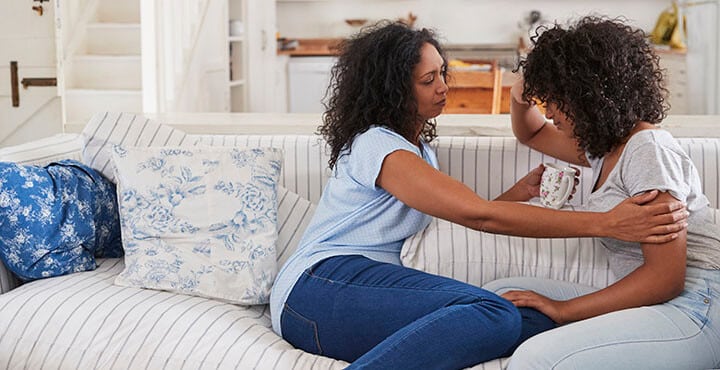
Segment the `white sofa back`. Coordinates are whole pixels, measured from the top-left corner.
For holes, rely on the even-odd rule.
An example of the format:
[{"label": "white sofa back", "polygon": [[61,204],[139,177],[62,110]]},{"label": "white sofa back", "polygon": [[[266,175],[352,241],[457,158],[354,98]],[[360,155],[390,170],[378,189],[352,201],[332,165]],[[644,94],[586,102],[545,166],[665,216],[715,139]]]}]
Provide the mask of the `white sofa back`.
[{"label": "white sofa back", "polygon": [[[464,183],[483,198],[494,198],[539,164],[545,162],[560,162],[554,158],[547,156],[517,142],[514,137],[468,137],[444,136],[436,139],[432,144],[437,154],[441,170]],[[316,136],[306,135],[189,135],[187,139],[205,145],[240,146],[269,146],[283,149],[285,154],[281,184],[314,203],[318,201],[324,185],[331,173],[327,168],[328,153],[321,139]],[[703,183],[703,187],[712,207],[718,208],[720,197],[720,138],[678,138],[679,143],[688,153],[697,167]],[[588,169],[583,171],[578,196],[570,202],[575,205],[581,205],[590,191],[592,172]]]},{"label": "white sofa back", "polygon": [[[324,185],[331,173],[327,168],[328,155],[322,140],[316,135],[187,135],[168,126],[155,124],[146,120],[134,122],[136,116],[127,114],[102,116],[102,121],[95,122],[98,130],[109,130],[108,134],[128,145],[194,145],[231,146],[267,146],[281,148],[284,152],[284,163],[281,177],[281,185],[314,203],[318,201]],[[482,197],[493,199],[539,163],[556,160],[526,147],[511,137],[453,136],[439,137],[431,144],[436,150],[441,170],[460,180]],[[31,164],[43,164],[65,158],[105,161],[99,164],[95,162],[95,168],[108,168],[107,158],[95,153],[81,153],[82,140],[78,134],[61,134],[52,137],[12,147],[0,148],[0,160]],[[720,201],[720,138],[677,138],[681,145],[688,153],[694,162],[702,179],[703,187],[712,207],[718,208]],[[575,205],[582,204],[590,189],[591,170],[583,171],[578,195],[570,202]],[[0,262],[0,293],[14,288],[18,283]],[[297,230],[290,239],[286,240],[281,252],[289,252],[302,233]],[[134,131],[117,127],[134,127]],[[295,202],[285,206],[293,207]]]},{"label": "white sofa back", "polygon": [[[437,138],[432,144],[437,153],[441,170],[460,180],[481,196],[487,198],[495,197],[541,162],[556,162],[554,158],[546,156],[519,143],[512,137],[468,137],[446,136]],[[222,146],[267,146],[281,148],[285,152],[281,184],[314,203],[318,201],[325,183],[330,175],[327,165],[328,156],[321,138],[310,135],[188,135],[185,141],[203,145]],[[44,164],[61,159],[81,159],[81,140],[77,134],[61,134],[17,146],[0,148],[0,160],[29,164]],[[720,207],[720,138],[678,138],[678,141],[690,156],[698,169],[705,193],[713,208]],[[576,205],[581,204],[588,193],[591,174],[587,169],[583,172],[578,197],[571,202]]]}]

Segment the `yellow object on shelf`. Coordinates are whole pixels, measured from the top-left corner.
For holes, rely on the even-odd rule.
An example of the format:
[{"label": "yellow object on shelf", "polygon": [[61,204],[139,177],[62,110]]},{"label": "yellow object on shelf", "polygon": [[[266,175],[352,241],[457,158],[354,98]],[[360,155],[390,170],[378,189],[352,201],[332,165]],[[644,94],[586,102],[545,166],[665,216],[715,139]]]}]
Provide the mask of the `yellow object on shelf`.
[{"label": "yellow object on shelf", "polygon": [[654,28],[650,35],[650,41],[655,44],[662,45],[668,45],[673,49],[686,49],[686,45],[684,41],[684,30],[685,18],[683,14],[681,17],[677,2],[673,1],[671,7],[662,11],[658,18]]}]

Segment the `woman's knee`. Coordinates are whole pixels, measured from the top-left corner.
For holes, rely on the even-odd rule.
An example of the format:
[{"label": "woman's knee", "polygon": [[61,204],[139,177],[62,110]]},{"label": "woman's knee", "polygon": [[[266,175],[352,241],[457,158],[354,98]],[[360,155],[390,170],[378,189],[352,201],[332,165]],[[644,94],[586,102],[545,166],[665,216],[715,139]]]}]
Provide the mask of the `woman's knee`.
[{"label": "woman's knee", "polygon": [[522,323],[521,315],[517,308],[509,301],[499,296],[490,296],[483,299],[475,304],[471,305],[471,309],[483,311],[481,315],[475,315],[479,320],[478,325],[486,330],[492,330],[497,334],[496,339],[507,343],[503,344],[498,341],[498,346],[505,346],[508,348],[515,344],[521,333]]},{"label": "woman's knee", "polygon": [[507,370],[517,370],[548,369],[552,368],[556,363],[556,354],[554,350],[557,347],[550,338],[545,338],[542,334],[530,338],[521,344],[513,353],[508,364]]},{"label": "woman's knee", "polygon": [[494,293],[498,294],[502,294],[509,290],[522,289],[523,283],[527,283],[528,279],[521,277],[512,277],[508,278],[503,278],[491,281],[485,284],[482,288]]}]

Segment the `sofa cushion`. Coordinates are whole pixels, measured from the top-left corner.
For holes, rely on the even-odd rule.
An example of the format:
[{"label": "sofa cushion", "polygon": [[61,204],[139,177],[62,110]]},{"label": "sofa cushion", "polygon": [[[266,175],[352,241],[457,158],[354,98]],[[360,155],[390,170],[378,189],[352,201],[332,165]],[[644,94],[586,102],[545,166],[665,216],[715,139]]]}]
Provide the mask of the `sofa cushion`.
[{"label": "sofa cushion", "polygon": [[219,299],[236,304],[267,304],[271,287],[277,271],[275,246],[277,239],[277,185],[283,153],[273,148],[238,149],[231,148],[192,147],[118,148],[113,155],[116,172],[126,268],[115,281],[121,285],[165,290]]},{"label": "sofa cushion", "polygon": [[[532,276],[573,282],[603,288],[617,280],[610,269],[605,248],[594,238],[526,238],[481,232],[445,220],[434,218],[427,228],[405,240],[401,252],[401,260],[403,265],[427,272],[437,274],[480,286],[496,279],[517,276]],[[715,223],[720,222],[720,209],[712,209]]]},{"label": "sofa cushion", "polygon": [[122,259],[100,259],[96,270],[28,283],[0,296],[0,368],[59,369],[265,369],[330,370],[345,368],[348,363],[310,354],[295,349],[271,330],[268,306],[239,306],[208,299],[159,291],[124,287],[113,285],[113,280],[124,268]]},{"label": "sofa cushion", "polygon": [[604,247],[593,238],[527,238],[488,233],[475,230],[444,220],[435,218],[424,230],[409,238],[404,242],[401,252],[401,260],[403,265],[427,272],[452,278],[479,286],[496,279],[515,276],[531,276],[570,281],[598,287],[604,287],[616,280],[609,267]]},{"label": "sofa cushion", "polygon": [[282,266],[295,251],[303,234],[314,214],[316,207],[313,203],[293,192],[281,186],[278,189],[278,239],[276,245],[276,253],[278,266]]},{"label": "sofa cushion", "polygon": [[73,272],[91,270],[95,268],[94,256],[119,257],[122,253],[115,192],[115,186],[95,171],[74,160],[66,160],[43,166],[26,166],[8,162],[0,162],[0,247],[0,258],[13,273],[23,280],[29,280],[61,275]]},{"label": "sofa cushion", "polygon": [[708,199],[711,207],[716,208],[720,208],[720,138],[678,138],[677,141],[689,156],[695,165],[702,182],[702,188],[704,193]]}]

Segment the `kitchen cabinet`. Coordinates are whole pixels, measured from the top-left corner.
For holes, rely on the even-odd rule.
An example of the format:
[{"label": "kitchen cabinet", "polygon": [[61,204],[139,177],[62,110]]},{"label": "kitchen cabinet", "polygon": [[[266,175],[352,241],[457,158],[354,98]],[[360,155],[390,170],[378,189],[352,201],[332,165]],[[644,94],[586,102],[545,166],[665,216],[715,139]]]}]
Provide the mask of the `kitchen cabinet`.
[{"label": "kitchen cabinet", "polygon": [[320,113],[324,111],[323,99],[327,90],[330,81],[332,68],[338,59],[333,56],[305,56],[301,57],[291,57],[288,66],[288,113]]},{"label": "kitchen cabinet", "polygon": [[449,69],[447,83],[449,89],[447,93],[447,104],[443,112],[451,114],[454,113],[469,114],[473,113],[488,114],[496,114],[500,113],[500,104],[501,82],[502,73],[496,60],[481,64],[470,64],[466,66],[455,66],[451,65]]},{"label": "kitchen cabinet", "polygon": [[516,74],[510,69],[499,67],[500,60],[486,60],[479,63],[489,65],[489,71],[485,68],[472,68],[463,70],[463,68],[450,68],[451,77],[447,80],[449,88],[447,102],[444,113],[478,113],[482,114],[497,113],[504,114],[510,112],[510,89],[517,78]]},{"label": "kitchen cabinet", "polygon": [[[512,72],[516,65],[519,55],[518,45],[514,44],[447,44],[444,49],[449,60],[470,61],[484,61],[497,65],[500,71],[500,104],[499,113],[510,113],[510,88],[517,77]],[[446,107],[446,112],[463,113],[490,113],[489,103],[494,97],[493,92],[487,88],[469,88],[465,87],[448,93],[453,96],[448,101],[450,107]],[[460,75],[455,77],[462,79],[464,77]]]},{"label": "kitchen cabinet", "polygon": [[660,50],[658,54],[660,58],[660,67],[665,70],[666,86],[668,90],[668,103],[671,105],[668,114],[689,114],[688,93],[688,78],[686,58],[686,54],[683,52]]},{"label": "kitchen cabinet", "polygon": [[273,89],[275,82],[275,44],[275,3],[264,0],[227,0],[227,5],[225,10],[227,29],[227,52],[227,66],[226,107],[229,112],[266,112],[273,111],[275,107]]},{"label": "kitchen cabinet", "polygon": [[297,39],[287,40],[292,42],[293,48],[277,49],[278,64],[285,60],[286,65],[284,77],[286,87],[284,91],[280,88],[277,95],[278,99],[285,99],[286,103],[285,107],[278,106],[278,111],[286,111],[290,113],[319,113],[324,111],[323,100],[330,80],[331,70],[337,59],[337,48],[342,39],[334,38],[320,38],[316,39]]}]

